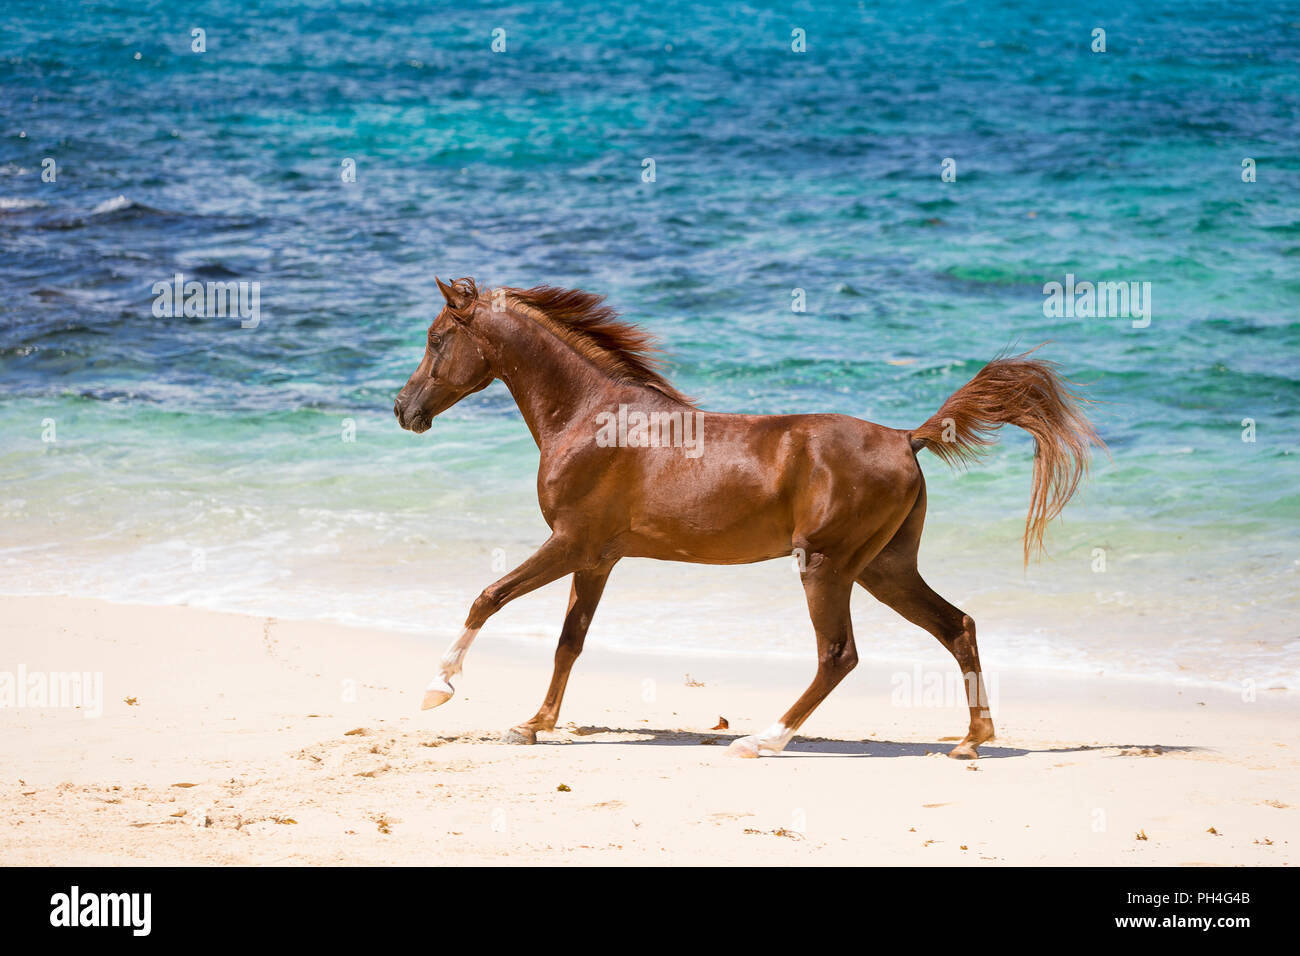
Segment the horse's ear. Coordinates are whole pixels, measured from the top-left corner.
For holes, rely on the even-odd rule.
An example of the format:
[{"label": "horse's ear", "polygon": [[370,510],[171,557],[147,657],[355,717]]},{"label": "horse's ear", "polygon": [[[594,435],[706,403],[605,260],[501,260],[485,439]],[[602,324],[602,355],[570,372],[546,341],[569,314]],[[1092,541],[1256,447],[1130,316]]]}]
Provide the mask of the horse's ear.
[{"label": "horse's ear", "polygon": [[467,320],[477,297],[477,288],[472,279],[464,278],[455,280],[449,285],[435,275],[435,281],[447,304],[448,310],[454,317],[462,321]]}]

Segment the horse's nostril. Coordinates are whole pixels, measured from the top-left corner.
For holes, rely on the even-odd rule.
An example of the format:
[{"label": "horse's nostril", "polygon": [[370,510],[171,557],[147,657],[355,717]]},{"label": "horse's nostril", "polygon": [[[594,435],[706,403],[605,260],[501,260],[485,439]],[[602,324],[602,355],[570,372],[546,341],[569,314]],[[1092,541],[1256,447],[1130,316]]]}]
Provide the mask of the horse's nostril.
[{"label": "horse's nostril", "polygon": [[393,410],[396,417],[400,424],[402,420],[402,412],[400,402],[395,402]]}]

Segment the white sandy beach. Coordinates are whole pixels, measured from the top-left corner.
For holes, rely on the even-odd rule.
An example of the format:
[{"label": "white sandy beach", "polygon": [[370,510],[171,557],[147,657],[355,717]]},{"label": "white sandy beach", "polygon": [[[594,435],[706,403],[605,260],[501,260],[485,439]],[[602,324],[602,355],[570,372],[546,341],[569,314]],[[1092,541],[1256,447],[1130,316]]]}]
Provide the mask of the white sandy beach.
[{"label": "white sandy beach", "polygon": [[[1253,703],[1237,695],[1124,680],[1001,673],[995,718],[1000,736],[970,764],[942,756],[966,725],[961,701],[914,707],[899,699],[897,676],[911,666],[864,662],[815,714],[784,756],[749,762],[728,757],[725,743],[777,719],[809,681],[814,651],[802,663],[602,652],[596,631],[575,670],[558,729],[532,748],[503,744],[500,732],[534,713],[549,678],[549,650],[513,642],[490,622],[470,654],[454,700],[438,710],[418,711],[422,688],[435,671],[441,643],[380,631],[171,608],[122,606],[77,598],[0,598],[0,673],[103,672],[103,716],[88,719],[79,709],[23,706],[0,709],[0,858],[7,864],[511,864],[1290,865],[1300,860],[1300,760],[1295,701],[1262,688]],[[943,660],[927,648],[917,656],[928,667]],[[722,714],[731,729],[712,730]]]}]

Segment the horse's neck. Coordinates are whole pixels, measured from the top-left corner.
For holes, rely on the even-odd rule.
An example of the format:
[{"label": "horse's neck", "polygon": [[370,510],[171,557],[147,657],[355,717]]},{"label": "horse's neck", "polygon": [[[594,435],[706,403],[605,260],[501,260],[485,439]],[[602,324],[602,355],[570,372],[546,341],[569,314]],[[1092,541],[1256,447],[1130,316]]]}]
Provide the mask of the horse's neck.
[{"label": "horse's neck", "polygon": [[544,452],[573,428],[590,427],[594,433],[596,411],[614,401],[618,388],[608,377],[556,336],[526,317],[508,314],[499,317],[493,324],[501,334],[496,336],[495,370],[511,393],[540,449]]}]

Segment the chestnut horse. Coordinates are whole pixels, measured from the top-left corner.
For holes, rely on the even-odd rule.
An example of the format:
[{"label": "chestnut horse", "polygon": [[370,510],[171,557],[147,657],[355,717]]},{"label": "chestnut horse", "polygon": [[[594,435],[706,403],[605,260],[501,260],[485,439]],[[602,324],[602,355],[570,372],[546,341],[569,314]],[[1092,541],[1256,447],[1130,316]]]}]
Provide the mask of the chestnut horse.
[{"label": "chestnut horse", "polygon": [[[930,632],[952,653],[965,679],[970,716],[968,733],[949,756],[972,759],[993,735],[972,618],[931,590],[916,569],[926,505],[925,481],[916,454],[926,448],[951,464],[975,459],[1003,423],[1018,425],[1036,438],[1030,506],[1024,536],[1025,561],[1041,545],[1046,524],[1062,510],[1086,472],[1090,445],[1101,441],[1053,364],[1023,356],[995,358],[918,428],[902,431],[839,414],[747,415],[702,412],[661,375],[650,335],[619,320],[598,295],[552,287],[479,289],[471,278],[437,283],[446,301],[428,331],[425,354],[394,403],[400,426],[420,434],[438,414],[499,378],[511,392],[540,451],[537,497],[552,534],[530,558],[484,590],[473,603],[462,634],[442,657],[440,674],[426,687],[423,710],[449,701],[465,654],[484,623],[506,603],[568,574],[574,576],[549,688],[537,714],[511,730],[507,739],[524,744],[554,728],[569,675],[611,570],[621,558],[634,557],[712,564],[741,564],[796,554],[819,653],[815,679],[782,718],[761,733],[733,740],[729,751],[746,758],[779,754],[820,702],[857,664],[849,602],[855,582],[910,621]],[[695,426],[693,451],[680,439]]]}]

